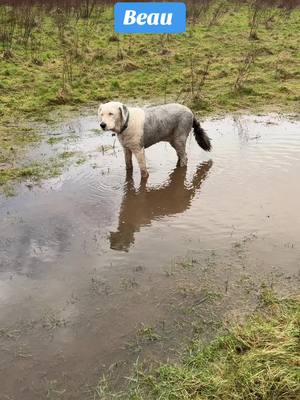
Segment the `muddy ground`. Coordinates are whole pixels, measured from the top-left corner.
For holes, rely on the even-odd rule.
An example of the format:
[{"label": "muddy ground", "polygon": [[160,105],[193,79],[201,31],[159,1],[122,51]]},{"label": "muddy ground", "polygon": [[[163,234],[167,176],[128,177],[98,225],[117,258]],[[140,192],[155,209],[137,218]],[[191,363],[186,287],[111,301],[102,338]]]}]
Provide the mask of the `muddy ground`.
[{"label": "muddy ground", "polygon": [[176,168],[176,152],[167,144],[161,142],[146,151],[150,177],[146,185],[140,183],[137,165],[132,178],[126,178],[122,151],[112,135],[98,131],[96,118],[92,114],[74,118],[62,125],[43,127],[45,139],[42,145],[32,150],[28,158],[43,160],[60,151],[77,152],[77,160],[60,177],[47,180],[38,185],[25,182],[18,186],[16,197],[0,197],[0,399],[93,399],[93,389],[103,374],[111,375],[116,388],[122,387],[136,359],[150,361],[176,357],[177,351],[195,331],[200,332],[204,340],[209,340],[226,321],[232,321],[250,312],[255,308],[262,284],[284,294],[292,294],[300,289],[300,213],[299,208],[300,186],[300,123],[298,118],[278,115],[241,115],[205,120],[203,125],[212,139],[213,151],[207,154],[199,148],[191,135],[188,141],[188,168]]}]

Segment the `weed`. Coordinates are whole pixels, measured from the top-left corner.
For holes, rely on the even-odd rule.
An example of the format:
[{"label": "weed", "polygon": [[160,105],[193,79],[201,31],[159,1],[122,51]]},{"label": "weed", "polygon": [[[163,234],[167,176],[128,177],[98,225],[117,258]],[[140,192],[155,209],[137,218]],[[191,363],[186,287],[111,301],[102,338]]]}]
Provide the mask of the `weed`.
[{"label": "weed", "polygon": [[43,322],[43,327],[47,329],[48,330],[53,330],[57,328],[66,327],[67,323],[67,322],[65,319],[61,318],[54,313],[52,312],[45,315]]},{"label": "weed", "polygon": [[131,277],[133,278],[122,278],[121,283],[120,285],[122,289],[127,290],[133,289],[139,286],[138,282],[136,281],[135,277]]},{"label": "weed", "polygon": [[143,324],[142,325],[138,330],[136,335],[144,341],[148,341],[152,342],[155,341],[160,340],[161,336],[156,333],[154,328],[150,326],[147,326]]},{"label": "weed", "polygon": [[2,337],[10,339],[18,339],[20,337],[21,333],[21,331],[19,330],[13,330],[1,328],[0,331],[0,337]]},{"label": "weed", "polygon": [[74,151],[65,151],[59,155],[59,158],[63,159],[67,159],[72,157],[76,155],[76,152]]},{"label": "weed", "polygon": [[251,48],[245,55],[241,62],[239,67],[237,77],[234,84],[234,88],[235,92],[240,91],[243,87],[243,85],[248,75],[249,75],[250,69],[252,67],[257,56],[257,49],[255,48]]},{"label": "weed", "polygon": [[62,141],[64,138],[60,136],[54,136],[50,137],[47,141],[48,144],[53,145]]}]

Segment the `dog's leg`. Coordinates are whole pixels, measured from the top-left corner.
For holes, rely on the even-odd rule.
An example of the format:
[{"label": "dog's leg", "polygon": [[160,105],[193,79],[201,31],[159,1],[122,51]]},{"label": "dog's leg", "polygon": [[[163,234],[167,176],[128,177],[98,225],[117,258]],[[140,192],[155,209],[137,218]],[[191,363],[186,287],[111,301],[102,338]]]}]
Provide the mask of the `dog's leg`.
[{"label": "dog's leg", "polygon": [[123,149],[124,151],[125,160],[126,166],[126,170],[129,171],[133,169],[132,158],[132,152],[131,150],[124,147]]},{"label": "dog's leg", "polygon": [[186,143],[185,141],[177,140],[176,141],[172,141],[171,144],[172,146],[176,151],[178,158],[177,166],[179,166],[183,167],[187,165],[187,157],[185,149]]},{"label": "dog's leg", "polygon": [[150,175],[149,174],[147,170],[145,158],[145,154],[144,149],[141,149],[136,151],[135,150],[134,154],[138,162],[140,169],[142,178],[146,178]]}]

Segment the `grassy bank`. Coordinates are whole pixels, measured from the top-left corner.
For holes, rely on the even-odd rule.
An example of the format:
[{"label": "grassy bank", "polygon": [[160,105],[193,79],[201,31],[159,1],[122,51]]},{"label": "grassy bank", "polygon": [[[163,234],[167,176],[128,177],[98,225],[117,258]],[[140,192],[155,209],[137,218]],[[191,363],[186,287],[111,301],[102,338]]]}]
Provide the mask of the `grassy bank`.
[{"label": "grassy bank", "polygon": [[100,385],[95,392],[100,399],[116,398],[138,400],[154,399],[171,400],[189,400],[193,399],[204,400],[255,400],[259,399],[268,400],[288,400],[299,399],[300,395],[300,303],[299,299],[291,299],[279,300],[269,293],[264,293],[262,306],[243,324],[238,324],[228,328],[228,332],[208,345],[203,345],[196,337],[187,352],[182,357],[182,361],[178,363],[165,363],[146,371],[138,370],[132,378],[127,392],[116,394],[109,393],[107,385]]},{"label": "grassy bank", "polygon": [[15,163],[17,150],[25,144],[39,139],[23,127],[26,121],[34,119],[45,121],[49,118],[49,111],[59,108],[78,108],[83,104],[119,98],[136,102],[149,101],[153,102],[176,101],[187,104],[202,115],[228,112],[238,110],[264,111],[273,110],[283,112],[298,111],[300,86],[299,72],[300,58],[297,37],[300,27],[300,11],[282,8],[266,7],[254,1],[242,6],[233,1],[211,1],[210,7],[190,6],[187,33],[179,35],[116,35],[113,30],[113,7],[98,4],[90,10],[74,8],[46,8],[42,6],[23,5],[18,7],[0,6],[0,165],[7,170]]}]

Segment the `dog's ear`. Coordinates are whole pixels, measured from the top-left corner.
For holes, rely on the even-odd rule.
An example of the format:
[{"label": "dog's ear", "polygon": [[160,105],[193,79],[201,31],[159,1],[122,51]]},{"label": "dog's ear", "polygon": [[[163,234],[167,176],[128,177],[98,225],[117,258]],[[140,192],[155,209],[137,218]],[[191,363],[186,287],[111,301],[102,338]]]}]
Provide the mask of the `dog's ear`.
[{"label": "dog's ear", "polygon": [[125,123],[126,120],[128,115],[128,109],[126,105],[122,104],[123,105],[119,107],[119,108],[121,115],[123,123]]}]

